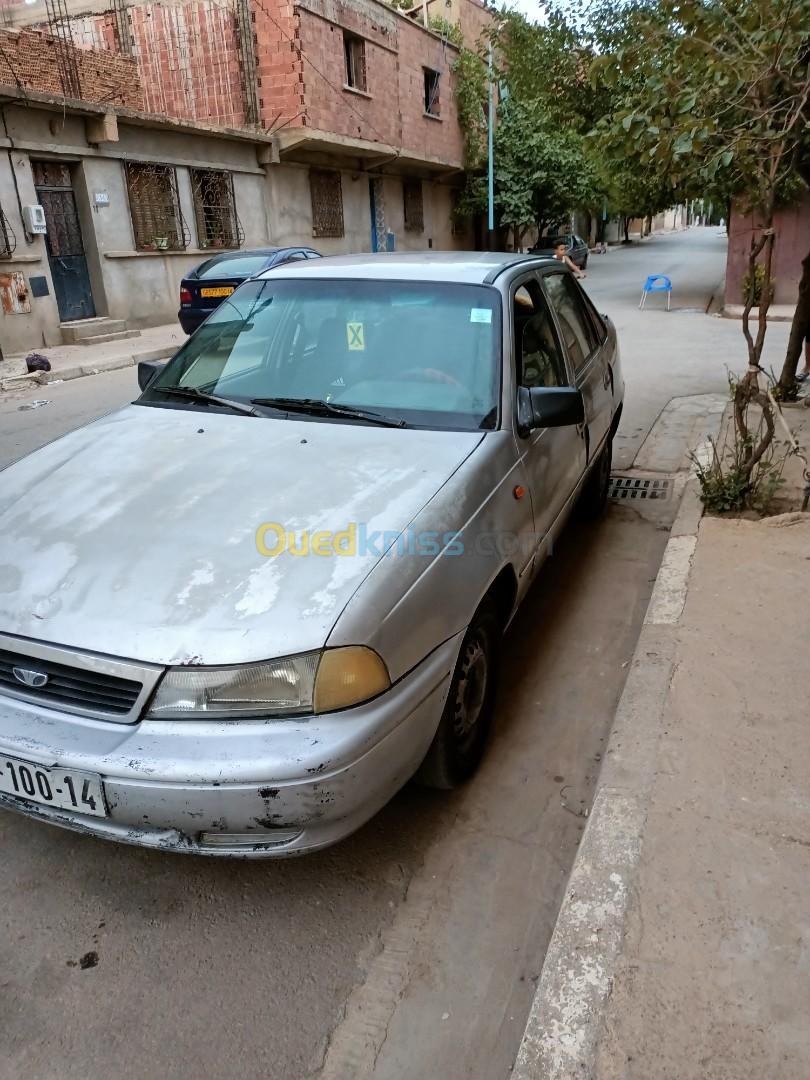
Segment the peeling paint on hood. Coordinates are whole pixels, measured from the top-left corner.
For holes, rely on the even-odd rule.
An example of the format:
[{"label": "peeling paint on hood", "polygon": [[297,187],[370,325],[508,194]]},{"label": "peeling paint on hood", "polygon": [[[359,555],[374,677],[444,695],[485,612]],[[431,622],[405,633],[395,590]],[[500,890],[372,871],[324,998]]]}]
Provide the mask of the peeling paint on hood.
[{"label": "peeling paint on hood", "polygon": [[276,522],[293,531],[343,530],[352,522],[365,522],[369,530],[401,532],[481,440],[481,434],[403,429],[239,416],[196,410],[166,409],[132,405],[58,440],[0,472],[0,631],[154,663],[179,663],[191,655],[200,664],[240,663],[322,647],[340,612],[380,556],[372,552],[353,556],[261,556],[254,541],[261,523]]}]

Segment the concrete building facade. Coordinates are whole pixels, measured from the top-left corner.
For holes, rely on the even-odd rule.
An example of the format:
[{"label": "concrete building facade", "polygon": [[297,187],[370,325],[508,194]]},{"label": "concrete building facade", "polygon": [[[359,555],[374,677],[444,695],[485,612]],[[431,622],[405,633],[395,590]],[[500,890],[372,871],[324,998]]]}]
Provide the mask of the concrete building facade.
[{"label": "concrete building facade", "polygon": [[[463,177],[463,142],[457,119],[452,68],[458,51],[445,36],[375,0],[185,0],[133,3],[114,12],[98,0],[69,4],[69,28],[58,36],[38,26],[36,4],[25,6],[23,28],[1,30],[0,177],[0,344],[7,355],[69,340],[78,322],[91,318],[115,319],[118,333],[173,320],[177,313],[180,277],[212,252],[271,244],[313,246],[324,254],[391,249],[462,248],[472,246],[471,232],[453,221],[452,204]],[[29,206],[45,208],[47,232],[31,231]],[[25,64],[37,52],[54,55],[46,73]],[[476,0],[455,0],[482,10]]]}]

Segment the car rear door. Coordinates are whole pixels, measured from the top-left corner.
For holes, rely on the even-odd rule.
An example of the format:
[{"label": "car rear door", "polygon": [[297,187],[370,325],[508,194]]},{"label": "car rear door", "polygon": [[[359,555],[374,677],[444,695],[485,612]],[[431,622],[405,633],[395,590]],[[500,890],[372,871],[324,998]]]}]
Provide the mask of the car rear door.
[{"label": "car rear door", "polygon": [[612,419],[613,402],[611,373],[606,345],[600,338],[579,286],[569,271],[552,269],[542,274],[543,287],[555,316],[559,334],[564,344],[569,363],[573,371],[574,383],[583,393],[586,419],[585,442],[589,462],[597,455],[609,431]]},{"label": "car rear door", "polygon": [[[529,483],[537,543],[541,542],[554,525],[580,480],[586,465],[584,428],[577,426],[536,429],[524,437],[517,433],[518,446]],[[572,372],[567,364],[553,315],[535,271],[516,279],[510,289],[513,357],[516,394],[519,387],[550,387],[572,385]]]}]

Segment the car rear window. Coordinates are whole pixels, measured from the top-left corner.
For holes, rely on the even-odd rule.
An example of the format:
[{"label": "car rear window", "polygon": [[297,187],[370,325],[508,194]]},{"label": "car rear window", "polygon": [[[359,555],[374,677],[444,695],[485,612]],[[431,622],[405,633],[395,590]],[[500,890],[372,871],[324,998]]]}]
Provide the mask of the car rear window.
[{"label": "car rear window", "polygon": [[202,265],[198,270],[197,275],[198,279],[227,278],[237,277],[242,278],[249,277],[261,271],[272,256],[265,254],[260,255],[245,255],[222,259],[212,259]]}]

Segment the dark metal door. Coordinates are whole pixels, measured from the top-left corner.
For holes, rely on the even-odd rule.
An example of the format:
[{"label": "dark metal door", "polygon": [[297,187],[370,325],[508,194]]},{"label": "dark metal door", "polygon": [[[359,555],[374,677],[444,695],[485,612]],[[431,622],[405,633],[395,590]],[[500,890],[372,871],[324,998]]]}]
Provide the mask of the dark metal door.
[{"label": "dark metal door", "polygon": [[95,310],[77,209],[68,166],[57,162],[32,162],[38,202],[43,206],[47,225],[46,244],[60,320],[69,321],[93,317]]}]

